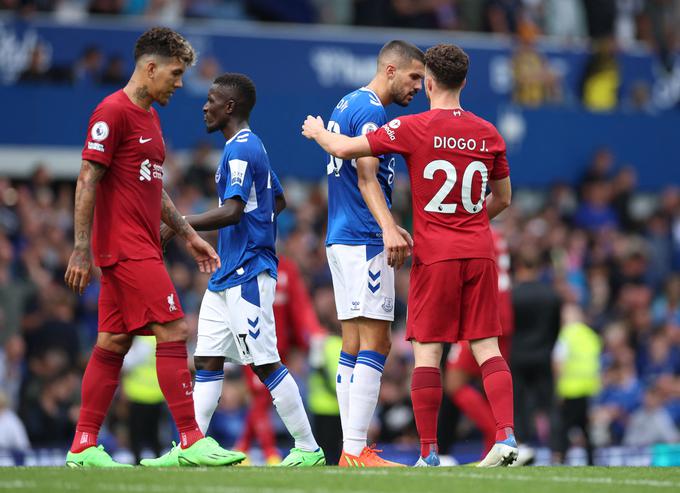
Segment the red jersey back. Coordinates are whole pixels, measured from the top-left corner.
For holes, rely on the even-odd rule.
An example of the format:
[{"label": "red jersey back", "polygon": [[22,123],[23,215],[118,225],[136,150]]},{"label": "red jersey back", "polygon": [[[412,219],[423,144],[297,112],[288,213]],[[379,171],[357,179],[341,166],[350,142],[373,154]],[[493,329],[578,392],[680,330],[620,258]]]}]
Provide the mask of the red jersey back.
[{"label": "red jersey back", "polygon": [[495,252],[489,228],[489,219],[485,209],[485,197],[488,180],[499,180],[509,176],[504,141],[493,125],[471,113],[460,109],[451,110],[435,109],[420,114],[401,117],[366,135],[373,154],[398,153],[404,156],[409,170],[413,207],[414,231],[414,263],[430,264],[451,259],[484,258],[495,259]]},{"label": "red jersey back", "polygon": [[95,265],[109,266],[126,259],[162,258],[160,242],[161,203],[163,168],[165,149],[159,117],[153,107],[147,111],[135,105],[123,91],[119,90],[102,100],[91,116],[82,159],[98,163],[109,168],[97,187],[92,243]]}]

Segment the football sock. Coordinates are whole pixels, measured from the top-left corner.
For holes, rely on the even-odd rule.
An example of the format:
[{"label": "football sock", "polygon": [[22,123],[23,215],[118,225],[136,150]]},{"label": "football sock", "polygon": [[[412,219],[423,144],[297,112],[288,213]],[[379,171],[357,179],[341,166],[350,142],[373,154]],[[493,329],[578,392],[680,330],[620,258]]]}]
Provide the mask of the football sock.
[{"label": "football sock", "polygon": [[193,391],[193,397],[195,414],[195,418],[201,432],[206,435],[210,422],[221,396],[223,387],[224,371],[222,370],[211,371],[207,370],[196,370],[195,383]]},{"label": "football sock", "polygon": [[426,457],[433,451],[438,452],[437,443],[437,427],[438,413],[442,399],[442,386],[440,369],[433,367],[415,367],[413,373],[411,387],[411,394],[413,409],[417,430],[420,438],[421,450],[421,456]]},{"label": "football sock", "polygon": [[182,448],[187,448],[204,436],[199,427],[195,418],[191,375],[188,368],[186,343],[182,341],[156,343],[156,366],[158,381],[180,435],[180,444]]},{"label": "football sock", "polygon": [[377,404],[386,356],[375,351],[363,350],[358,353],[354,370],[350,380],[349,397],[349,409],[346,429],[347,434],[343,436],[343,450],[352,455],[359,455],[366,446],[368,429]]},{"label": "football sock", "polygon": [[508,366],[503,357],[497,356],[485,361],[480,367],[482,374],[484,388],[495,419],[496,429],[496,441],[502,441],[512,435],[514,426],[512,377]]},{"label": "football sock", "polygon": [[312,433],[310,424],[307,416],[304,407],[297,384],[289,372],[284,364],[276,370],[263,382],[269,390],[273,399],[273,402],[279,415],[290,434],[295,439],[295,447],[305,451],[316,451],[319,447]]},{"label": "football sock", "polygon": [[350,387],[351,379],[356,363],[357,356],[346,353],[341,350],[336,378],[336,393],[340,411],[342,432],[343,438],[347,436],[347,429],[349,417],[350,397]]},{"label": "football sock", "polygon": [[74,453],[78,453],[97,444],[98,434],[119,383],[119,377],[124,357],[123,355],[95,346],[83,376],[81,392],[81,407],[75,435],[70,451]]},{"label": "football sock", "polygon": [[490,406],[486,398],[477,389],[470,385],[465,385],[450,394],[451,400],[478,428],[482,433],[484,440],[484,446],[483,455],[486,455],[496,441],[496,423]]}]

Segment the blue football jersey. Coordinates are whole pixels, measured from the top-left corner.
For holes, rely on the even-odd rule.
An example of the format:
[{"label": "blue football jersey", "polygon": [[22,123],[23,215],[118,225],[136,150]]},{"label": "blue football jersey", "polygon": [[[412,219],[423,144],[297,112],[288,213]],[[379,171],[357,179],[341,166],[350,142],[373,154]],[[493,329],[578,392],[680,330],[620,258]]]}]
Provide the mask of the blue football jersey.
[{"label": "blue football jersey", "polygon": [[[343,160],[328,154],[327,168],[328,184],[328,224],[326,245],[338,244],[359,245],[383,245],[382,232],[367,206],[358,187],[358,177],[355,160]],[[375,130],[388,122],[384,107],[374,92],[367,88],[363,87],[343,97],[337,105],[329,120],[327,129],[335,133],[339,133],[352,137],[362,135]],[[394,176],[395,158],[391,155],[379,156],[380,164],[377,178],[383,191],[388,207],[391,207],[391,199]]]},{"label": "blue football jersey", "polygon": [[236,199],[245,202],[245,207],[239,223],[221,228],[218,233],[218,251],[221,261],[221,266],[211,277],[208,287],[211,291],[220,291],[243,283],[255,277],[263,271],[268,271],[272,277],[276,279],[278,261],[275,251],[276,226],[275,219],[275,196],[283,193],[278,179],[271,168],[267,154],[262,142],[250,129],[243,129],[231,138],[225,145],[221,161],[215,176],[220,207],[227,199]]}]

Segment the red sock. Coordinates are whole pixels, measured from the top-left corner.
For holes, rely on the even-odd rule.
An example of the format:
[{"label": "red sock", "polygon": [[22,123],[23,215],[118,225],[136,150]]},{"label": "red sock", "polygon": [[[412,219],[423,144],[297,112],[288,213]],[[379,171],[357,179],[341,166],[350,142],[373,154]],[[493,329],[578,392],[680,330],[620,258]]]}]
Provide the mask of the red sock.
[{"label": "red sock", "polygon": [[187,448],[203,437],[195,419],[192,382],[187,363],[187,350],[185,341],[168,342],[158,343],[156,349],[156,365],[158,381],[180,435],[180,444],[183,448]]},{"label": "red sock", "polygon": [[496,440],[496,423],[490,406],[486,398],[477,389],[470,385],[465,385],[450,395],[452,401],[478,428],[481,431],[484,438],[484,446],[483,455],[484,457],[493,446]]},{"label": "red sock", "polygon": [[413,372],[411,387],[411,395],[414,414],[421,445],[421,456],[427,457],[432,450],[438,453],[437,438],[437,425],[438,413],[442,399],[442,386],[440,369],[433,367],[416,367]]},{"label": "red sock", "polygon": [[503,441],[510,435],[514,433],[513,400],[513,396],[512,377],[508,366],[503,357],[497,356],[486,360],[480,367],[482,373],[483,383],[487,397],[494,415],[496,427],[496,441]]},{"label": "red sock", "polygon": [[83,376],[81,392],[81,407],[75,435],[70,451],[74,453],[78,453],[92,446],[96,446],[98,434],[119,383],[119,377],[124,357],[123,355],[95,346]]}]

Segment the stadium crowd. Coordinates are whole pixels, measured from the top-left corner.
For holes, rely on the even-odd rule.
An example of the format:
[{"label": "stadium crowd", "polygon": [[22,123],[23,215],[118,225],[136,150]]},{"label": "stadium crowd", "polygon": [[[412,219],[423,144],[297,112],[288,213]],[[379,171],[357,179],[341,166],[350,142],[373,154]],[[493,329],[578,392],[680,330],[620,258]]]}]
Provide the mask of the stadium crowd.
[{"label": "stadium crowd", "polygon": [[[514,204],[495,224],[505,237],[512,257],[516,307],[516,332],[510,366],[518,373],[532,365],[541,365],[547,378],[519,401],[517,435],[526,442],[562,449],[560,434],[583,446],[585,435],[565,434],[558,420],[566,395],[561,384],[560,364],[566,364],[561,333],[572,323],[582,323],[598,335],[595,378],[586,396],[590,440],[595,446],[652,444],[678,441],[680,421],[680,189],[673,186],[646,195],[637,189],[634,167],[620,163],[610,149],[600,149],[589,163],[580,163],[584,171],[579,183],[556,183],[548,190],[516,190]],[[0,443],[7,448],[50,447],[67,448],[77,419],[80,378],[97,334],[97,295],[99,287],[96,277],[82,297],[75,297],[62,283],[72,245],[73,183],[53,180],[43,166],[38,165],[28,181],[0,180]],[[296,263],[309,290],[318,318],[330,335],[339,333],[330,275],[325,256],[326,185],[306,183],[284,179],[289,208],[279,219],[279,252]],[[409,272],[405,267],[396,274],[396,306],[392,352],[387,360],[376,421],[370,433],[377,442],[417,446],[417,437],[410,407],[409,386],[412,357],[410,346],[403,340]],[[206,210],[214,192],[214,169],[208,144],[198,146],[187,163],[182,163],[169,151],[165,166],[165,184],[180,211],[188,214]],[[249,399],[239,368],[230,369],[212,432],[224,445],[231,446],[240,436]],[[207,283],[179,242],[169,244],[165,259],[191,326],[195,329],[199,304]],[[529,290],[520,291],[528,282],[556,293],[563,321],[543,321],[539,328],[522,327]],[[129,448],[128,426],[131,404],[124,385],[112,409],[101,441],[115,446]],[[408,177],[397,177],[392,209],[400,224],[411,230]],[[304,346],[287,362],[304,392],[311,372]],[[475,431],[462,420],[458,427],[442,427],[445,433],[455,433],[456,440],[479,439]],[[160,443],[169,443],[172,431],[165,411]],[[528,300],[533,308],[544,299]]]}]

